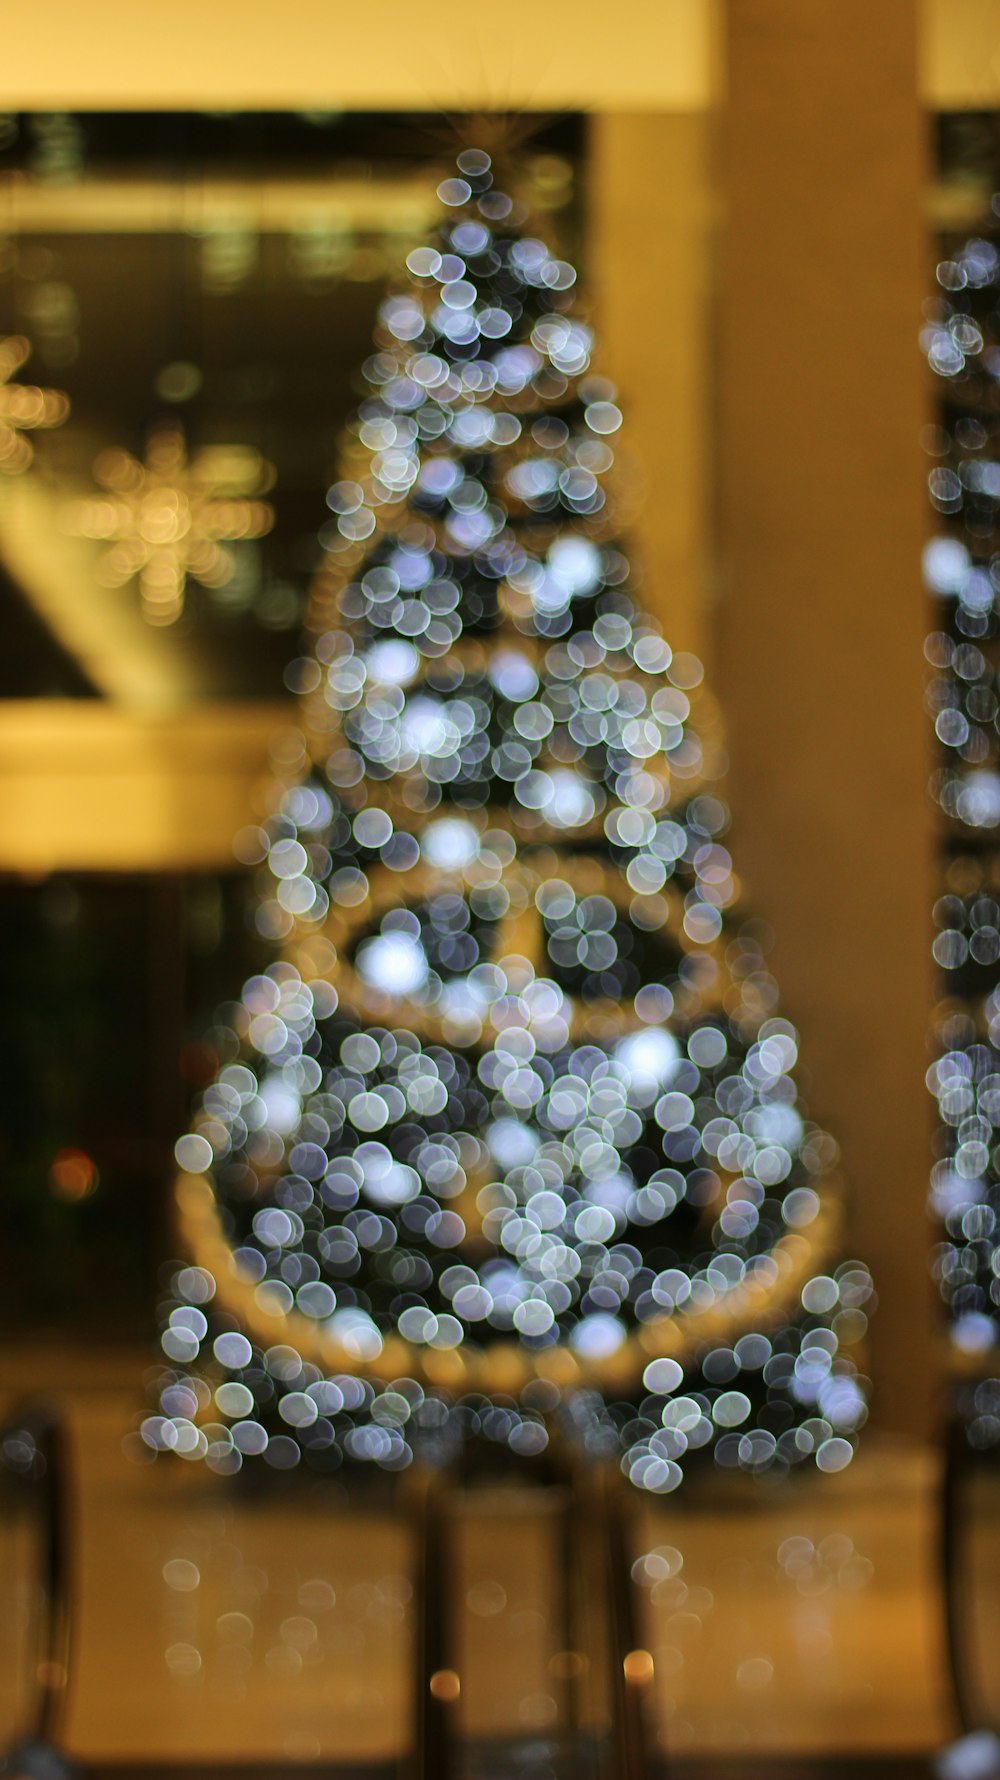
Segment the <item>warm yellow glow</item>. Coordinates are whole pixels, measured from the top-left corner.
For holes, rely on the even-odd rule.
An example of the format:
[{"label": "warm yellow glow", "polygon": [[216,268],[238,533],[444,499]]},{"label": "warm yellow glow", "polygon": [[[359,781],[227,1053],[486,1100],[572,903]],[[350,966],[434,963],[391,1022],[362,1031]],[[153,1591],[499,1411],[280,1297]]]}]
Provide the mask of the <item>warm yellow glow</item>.
[{"label": "warm yellow glow", "polygon": [[557,0],[543,8],[531,0],[507,0],[500,32],[488,18],[457,30],[454,8],[442,4],[417,7],[404,0],[384,0],[376,19],[367,6],[331,6],[327,0],[293,0],[281,9],[248,8],[238,0],[179,0],[151,23],[147,12],[109,0],[96,0],[83,17],[73,0],[38,0],[5,18],[6,104],[13,109],[297,108],[458,110],[474,108],[701,108],[710,102],[713,70],[713,0],[631,0],[626,18],[617,22],[599,0]]},{"label": "warm yellow glow", "polygon": [[172,624],[182,612],[188,576],[210,589],[223,587],[234,574],[235,558],[225,544],[260,538],[270,531],[274,517],[272,506],[254,497],[271,485],[272,471],[257,452],[241,446],[207,448],[188,461],[183,435],[178,428],[164,428],[151,436],[144,464],[119,447],[102,453],[95,463],[95,476],[110,494],[71,503],[64,513],[65,528],[75,535],[111,542],[98,563],[97,577],[105,586],[120,587],[137,579],[147,622],[158,625]]},{"label": "warm yellow glow", "polygon": [[0,473],[17,476],[31,465],[34,455],[33,444],[24,434],[30,431],[55,427],[64,421],[69,411],[69,400],[63,392],[17,383],[10,381],[31,354],[30,342],[22,336],[10,336],[0,340]]},{"label": "warm yellow glow", "polygon": [[75,1148],[64,1148],[54,1156],[49,1169],[49,1185],[53,1196],[70,1204],[91,1196],[98,1186],[100,1177],[96,1163],[85,1151]]},{"label": "warm yellow glow", "polygon": [[16,184],[11,213],[18,238],[41,234],[107,234],[187,233],[199,238],[219,230],[247,229],[266,234],[325,228],[409,237],[424,230],[435,210],[434,181],[428,179],[426,165],[409,172],[394,168],[390,177],[375,171],[367,179],[323,173],[313,176],[182,179],[168,182],[144,177],[105,178],[85,171],[79,180],[63,185],[23,179]]},{"label": "warm yellow glow", "polygon": [[0,561],[60,644],[74,658],[98,691],[116,704],[155,717],[176,709],[202,693],[197,667],[174,642],[171,632],[154,633],[143,620],[137,605],[95,581],[90,546],[60,531],[58,495],[31,472],[18,478],[0,478]]},{"label": "warm yellow glow", "polygon": [[635,1649],[627,1654],[623,1660],[623,1668],[626,1681],[635,1686],[646,1686],[652,1681],[654,1673],[654,1664],[652,1655],[646,1649]]},{"label": "warm yellow glow", "polygon": [[584,1674],[588,1666],[587,1660],[580,1652],[569,1650],[554,1653],[548,1664],[549,1671],[557,1680],[566,1681],[576,1680]]},{"label": "warm yellow glow", "polygon": [[446,1669],[437,1671],[430,1677],[429,1688],[432,1697],[442,1702],[451,1703],[459,1698],[461,1690],[460,1676],[453,1670]]},{"label": "warm yellow glow", "polygon": [[988,109],[1000,105],[1000,0],[920,0],[920,16],[918,85],[922,99],[930,109]]},{"label": "warm yellow glow", "polygon": [[24,700],[0,704],[0,866],[7,870],[40,875],[55,870],[107,870],[152,871],[235,867],[232,835],[261,814],[255,800],[268,767],[269,747],[290,717],[282,704],[232,704],[196,707],[181,717],[145,722],[98,701]]}]

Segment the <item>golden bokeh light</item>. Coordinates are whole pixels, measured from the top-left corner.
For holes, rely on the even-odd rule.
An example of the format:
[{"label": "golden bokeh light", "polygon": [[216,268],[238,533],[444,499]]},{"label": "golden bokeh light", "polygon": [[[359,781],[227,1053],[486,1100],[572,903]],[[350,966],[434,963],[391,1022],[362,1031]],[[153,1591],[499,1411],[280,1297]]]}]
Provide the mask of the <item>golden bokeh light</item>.
[{"label": "golden bokeh light", "polygon": [[69,399],[63,392],[13,382],[12,378],[30,356],[31,344],[24,336],[16,335],[0,339],[0,473],[17,476],[29,468],[34,458],[33,444],[26,434],[36,430],[60,426],[69,413]]},{"label": "golden bokeh light", "polygon": [[271,505],[259,498],[272,484],[272,469],[256,450],[234,445],[205,448],[189,458],[184,434],[176,425],[153,432],[143,463],[121,448],[107,449],[94,463],[95,477],[108,493],[68,504],[62,519],[66,529],[73,534],[110,543],[99,560],[98,577],[106,586],[119,587],[137,579],[146,621],[156,625],[171,625],[181,616],[189,576],[207,589],[223,588],[234,576],[236,561],[231,545],[259,539],[270,531],[275,517]]}]

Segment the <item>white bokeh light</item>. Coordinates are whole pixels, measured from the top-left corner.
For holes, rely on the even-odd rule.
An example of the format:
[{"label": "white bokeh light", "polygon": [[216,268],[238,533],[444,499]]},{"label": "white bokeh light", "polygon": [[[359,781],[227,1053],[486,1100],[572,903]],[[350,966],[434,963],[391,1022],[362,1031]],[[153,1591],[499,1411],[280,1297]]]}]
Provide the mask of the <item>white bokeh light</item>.
[{"label": "white bokeh light", "polygon": [[413,935],[403,932],[388,932],[364,941],[358,950],[357,967],[359,976],[370,986],[384,993],[402,996],[415,993],[426,983],[429,968],[427,957],[419,940]]}]

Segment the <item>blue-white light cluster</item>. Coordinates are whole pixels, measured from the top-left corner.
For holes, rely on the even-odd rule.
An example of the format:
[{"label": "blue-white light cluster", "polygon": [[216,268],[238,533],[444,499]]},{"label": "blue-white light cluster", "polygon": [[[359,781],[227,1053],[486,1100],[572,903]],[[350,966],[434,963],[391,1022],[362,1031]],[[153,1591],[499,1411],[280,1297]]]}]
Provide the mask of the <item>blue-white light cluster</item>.
[{"label": "blue-white light cluster", "polygon": [[178,1270],[162,1336],[166,1373],[143,1438],[232,1472],[254,1453],[278,1467],[366,1462],[392,1471],[478,1436],[531,1457],[556,1427],[589,1454],[614,1455],[637,1486],[667,1493],[699,1452],[756,1474],[808,1462],[835,1471],[849,1460],[867,1408],[855,1358],[872,1289],[866,1268],[836,1255],[832,1142],[804,1116],[793,1080],[798,1047],[751,929],[742,924],[718,778],[724,764],[717,724],[694,659],[675,655],[633,596],[634,576],[618,533],[614,472],[622,416],[614,387],[591,370],[592,332],[573,310],[574,269],[527,230],[520,203],[495,189],[488,155],[468,150],[439,192],[447,213],[434,240],[410,252],[405,283],[386,297],[352,443],[330,492],[305,652],[291,671],[304,725],[266,822],[240,836],[240,856],[259,865],[258,933],[281,956],[249,980],[216,1034],[222,1065],[178,1145],[180,1219],[192,1260]]},{"label": "blue-white light cluster", "polygon": [[937,604],[937,626],[925,645],[931,669],[926,696],[938,751],[930,789],[943,814],[942,885],[934,910],[933,954],[940,982],[936,1056],[926,1078],[938,1108],[938,1154],[932,1172],[932,1206],[942,1225],[932,1267],[948,1309],[950,1337],[959,1373],[981,1374],[983,1382],[968,1389],[968,1427],[975,1444],[993,1444],[1000,1436],[997,1385],[989,1380],[1000,1334],[1000,1232],[1000,860],[1000,442],[995,415],[1000,344],[995,314],[1000,274],[995,212],[982,236],[952,244],[937,268],[938,296],[930,307],[923,342],[938,394],[937,423],[924,432],[929,458],[928,491],[939,522],[924,558],[925,580]]}]

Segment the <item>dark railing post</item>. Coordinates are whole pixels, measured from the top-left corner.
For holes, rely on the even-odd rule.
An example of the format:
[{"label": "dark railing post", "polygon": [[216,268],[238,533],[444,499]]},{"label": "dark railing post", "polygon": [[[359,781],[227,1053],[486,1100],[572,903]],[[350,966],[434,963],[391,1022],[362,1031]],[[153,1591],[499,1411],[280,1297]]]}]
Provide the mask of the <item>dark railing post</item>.
[{"label": "dark railing post", "polygon": [[452,1780],[452,1738],[449,1721],[460,1689],[460,1679],[448,1664],[451,1653],[450,1582],[443,1513],[444,1484],[438,1473],[430,1472],[423,1481],[419,1513],[420,1545],[418,1560],[419,1592],[419,1645],[417,1671],[415,1780]]},{"label": "dark railing post", "polygon": [[623,1499],[625,1486],[616,1474],[607,1471],[601,1478],[601,1490],[609,1599],[612,1704],[618,1780],[647,1780],[649,1768],[646,1740],[644,1695],[652,1679],[652,1658],[639,1646]]},{"label": "dark railing post", "polygon": [[68,1780],[75,1771],[72,1764],[58,1752],[57,1740],[69,1676],[71,1625],[69,1582],[68,1516],[65,1431],[54,1410],[36,1402],[13,1413],[0,1432],[0,1491],[6,1483],[16,1512],[16,1496],[30,1495],[40,1522],[41,1558],[36,1584],[43,1604],[44,1619],[35,1664],[36,1691],[28,1720],[10,1749],[0,1753],[0,1773],[16,1774],[28,1780]]}]

